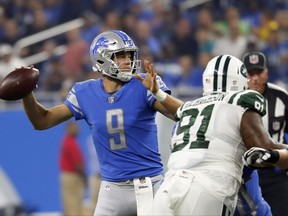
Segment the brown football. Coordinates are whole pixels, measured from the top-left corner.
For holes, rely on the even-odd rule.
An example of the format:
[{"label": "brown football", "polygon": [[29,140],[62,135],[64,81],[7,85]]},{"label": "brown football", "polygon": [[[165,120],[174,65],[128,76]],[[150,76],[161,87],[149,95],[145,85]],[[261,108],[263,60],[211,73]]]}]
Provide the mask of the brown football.
[{"label": "brown football", "polygon": [[22,68],[18,68],[11,72],[1,81],[0,86],[0,99],[11,101],[9,100],[18,100],[23,98],[29,94],[36,87],[39,77],[39,70],[35,68],[31,67],[20,67]]}]

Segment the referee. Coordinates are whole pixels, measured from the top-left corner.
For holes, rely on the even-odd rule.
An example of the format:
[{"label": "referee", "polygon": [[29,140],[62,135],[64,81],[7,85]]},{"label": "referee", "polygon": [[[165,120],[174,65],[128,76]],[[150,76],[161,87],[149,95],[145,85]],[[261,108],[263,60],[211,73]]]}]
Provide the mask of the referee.
[{"label": "referee", "polygon": [[[285,139],[285,135],[288,131],[288,94],[286,90],[274,84],[268,82],[268,70],[266,66],[266,58],[264,54],[260,52],[251,52],[245,54],[243,60],[248,72],[248,80],[249,89],[256,90],[264,96],[266,100],[266,106],[267,114],[262,118],[264,125],[275,142],[283,143],[287,143]],[[259,178],[263,196],[270,206],[272,211],[273,216],[281,216],[288,215],[288,175],[287,171],[283,171],[278,168],[272,167],[270,168],[258,170]]]}]

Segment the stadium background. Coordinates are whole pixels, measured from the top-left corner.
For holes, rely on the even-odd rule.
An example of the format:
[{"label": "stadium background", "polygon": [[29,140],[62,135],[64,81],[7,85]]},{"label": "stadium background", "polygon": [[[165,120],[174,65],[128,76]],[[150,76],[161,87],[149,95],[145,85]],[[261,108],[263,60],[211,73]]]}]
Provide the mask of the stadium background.
[{"label": "stadium background", "polygon": [[[127,32],[133,38],[140,49],[140,59],[148,59],[153,62],[158,73],[172,90],[174,96],[187,100],[201,95],[201,74],[207,62],[216,54],[231,54],[241,58],[245,51],[256,50],[266,53],[268,62],[269,80],[287,89],[288,73],[288,1],[284,0],[174,0],[128,0],[124,1],[116,0],[1,0],[0,5],[0,79],[17,64],[35,65],[40,71],[40,77],[39,87],[35,91],[37,97],[47,108],[61,103],[74,82],[92,78],[98,78],[97,74],[92,73],[87,49],[95,35],[106,29],[121,29]],[[59,187],[59,170],[58,165],[59,145],[64,132],[63,123],[45,131],[34,131],[23,111],[21,101],[7,102],[0,100],[0,166],[18,193],[27,212],[32,214],[47,213],[51,216],[52,212],[59,214],[61,210]],[[169,135],[173,123],[161,116],[157,116],[159,132],[160,148],[165,165],[169,154]],[[80,121],[81,127],[81,133],[79,139],[83,152],[87,154],[86,141],[89,131],[84,121]],[[1,196],[1,179],[0,175],[0,210],[6,207]]]}]

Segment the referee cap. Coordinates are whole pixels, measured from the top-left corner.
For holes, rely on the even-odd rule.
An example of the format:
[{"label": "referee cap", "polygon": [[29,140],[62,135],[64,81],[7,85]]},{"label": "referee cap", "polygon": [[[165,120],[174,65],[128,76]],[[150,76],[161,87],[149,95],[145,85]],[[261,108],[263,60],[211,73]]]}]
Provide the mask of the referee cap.
[{"label": "referee cap", "polygon": [[261,52],[249,52],[244,55],[243,62],[246,68],[248,73],[252,70],[257,70],[261,71],[265,69],[266,67],[266,59],[265,55]]}]

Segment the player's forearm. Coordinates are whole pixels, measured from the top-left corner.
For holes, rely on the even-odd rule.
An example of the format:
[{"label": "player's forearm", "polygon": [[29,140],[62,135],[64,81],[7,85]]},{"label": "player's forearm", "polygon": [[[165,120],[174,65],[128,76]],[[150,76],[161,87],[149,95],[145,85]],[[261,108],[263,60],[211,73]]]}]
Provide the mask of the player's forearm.
[{"label": "player's forearm", "polygon": [[183,103],[182,101],[167,94],[167,95],[166,99],[160,102],[173,116],[175,115],[177,110]]},{"label": "player's forearm", "polygon": [[47,109],[44,107],[39,103],[37,101],[35,97],[33,92],[30,94],[22,100],[23,104],[24,110],[27,116],[35,129],[41,130],[46,128],[43,128],[43,124],[45,120],[45,116],[47,115]]},{"label": "player's forearm", "polygon": [[276,166],[280,168],[283,170],[287,170],[288,168],[288,150],[286,149],[280,149],[282,150],[277,150],[279,154],[279,160],[275,163],[275,167]]},{"label": "player's forearm", "polygon": [[[175,114],[177,110],[183,103],[182,101],[166,93],[161,90],[159,90],[158,93],[153,93],[156,99],[155,106],[154,108],[159,111],[164,115],[173,120],[175,120]],[[160,95],[159,93],[160,91]]]}]

